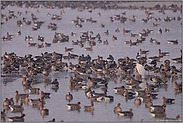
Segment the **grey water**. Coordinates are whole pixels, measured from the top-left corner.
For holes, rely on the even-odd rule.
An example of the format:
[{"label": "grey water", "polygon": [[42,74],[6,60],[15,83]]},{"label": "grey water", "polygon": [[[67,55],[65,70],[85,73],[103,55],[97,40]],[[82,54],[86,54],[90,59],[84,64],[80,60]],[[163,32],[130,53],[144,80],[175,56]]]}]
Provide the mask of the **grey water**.
[{"label": "grey water", "polygon": [[[168,16],[171,17],[176,17],[181,16],[181,12],[173,12],[170,10],[166,10],[164,15],[156,10],[149,10],[154,13],[153,17],[160,17],[161,21],[156,22],[153,20],[144,23],[140,20],[147,17],[144,10],[114,9],[105,11],[101,9],[96,9],[89,13],[85,10],[79,13],[76,9],[64,8],[65,13],[62,17],[62,20],[51,20],[51,16],[47,16],[47,13],[60,15],[61,9],[46,9],[41,7],[36,9],[28,8],[21,8],[13,6],[10,6],[0,12],[3,14],[8,15],[8,10],[13,10],[15,14],[19,11],[23,13],[23,17],[17,14],[17,18],[10,19],[1,26],[1,37],[6,35],[7,32],[16,36],[10,41],[1,41],[1,57],[6,52],[10,53],[13,52],[20,56],[24,56],[31,53],[33,57],[45,52],[58,52],[66,55],[68,54],[64,51],[64,47],[73,47],[74,49],[72,53],[80,55],[82,54],[86,55],[90,54],[93,60],[99,55],[106,59],[110,53],[112,54],[116,62],[120,58],[129,57],[135,59],[137,51],[139,53],[139,49],[151,51],[146,55],[149,57],[158,55],[158,48],[166,52],[170,52],[169,56],[163,57],[157,66],[163,64],[164,60],[168,59],[171,61],[171,65],[175,65],[177,68],[181,68],[181,64],[173,63],[171,59],[180,56],[180,49],[182,49],[182,36],[180,21],[163,22],[162,20]],[[31,86],[34,87],[38,87],[43,91],[51,93],[50,99],[46,99],[45,108],[49,109],[49,115],[43,118],[40,114],[40,110],[31,107],[29,101],[29,105],[24,105],[25,121],[47,121],[55,118],[57,122],[62,120],[67,121],[139,121],[144,118],[144,121],[158,121],[162,118],[152,118],[147,108],[145,108],[145,103],[143,103],[138,107],[133,103],[134,99],[126,101],[123,96],[114,94],[113,88],[126,84],[124,82],[120,82],[118,77],[116,81],[110,79],[108,86],[108,95],[114,96],[114,100],[112,103],[98,102],[94,102],[95,106],[94,115],[84,111],[82,106],[90,105],[90,100],[84,95],[84,90],[72,91],[73,97],[74,97],[71,103],[81,102],[81,111],[67,111],[67,105],[68,103],[65,99],[65,95],[70,91],[69,86],[69,77],[73,75],[69,69],[68,71],[56,73],[52,72],[49,76],[50,81],[53,79],[57,78],[59,82],[59,89],[56,91],[51,89],[50,85],[44,85],[42,76],[37,77],[42,83]],[[175,104],[167,105],[167,117],[172,117],[174,118],[178,115],[182,116],[182,94],[175,95],[174,93],[173,82],[177,81],[178,83],[182,82],[181,77],[177,77],[176,80],[169,79],[167,88],[161,88],[158,93],[158,99],[153,100],[153,104],[161,105],[162,101],[161,97],[174,98],[175,100]],[[54,35],[55,31],[50,31],[46,26],[51,22],[56,23],[58,27],[56,32],[62,33],[69,36],[69,42],[52,44],[51,47],[46,47],[38,49],[35,47],[28,47],[28,42],[24,40],[25,36],[32,36],[34,40],[29,42],[37,43],[37,36],[39,35],[45,37],[45,42],[51,43]],[[15,96],[15,91],[17,90],[21,93],[27,93],[29,92],[22,87],[22,77],[1,77],[1,94],[2,102],[6,97],[10,98]],[[100,33],[102,41],[109,40],[109,45],[105,45],[102,43],[98,43],[93,48],[93,52],[85,51],[84,47],[89,47],[89,45],[85,43],[83,48],[71,44],[72,40],[76,41],[80,36],[80,32],[84,32],[86,31],[92,31],[95,33],[90,36],[95,36]],[[123,42],[131,39],[134,42],[138,37],[132,37],[128,34],[123,34],[122,31],[123,28],[137,34],[144,29],[150,29],[154,30],[154,33],[149,34],[145,41],[137,46],[131,46]],[[46,21],[37,31],[31,31],[33,24],[20,27],[16,25],[16,21],[21,20],[24,16],[27,20],[31,20],[30,14],[25,14],[26,10],[38,17],[38,21]],[[110,22],[109,18],[121,13],[126,11],[125,17],[132,19],[133,15],[137,16],[136,22],[119,23],[119,21]],[[123,112],[132,108],[134,114],[132,118],[124,117],[118,117],[113,111],[113,109],[120,101]],[[98,22],[96,23],[92,23],[86,22],[82,23],[83,27],[78,29],[71,21],[76,19],[77,16],[86,19],[92,18]],[[167,44],[167,40],[176,40],[180,41],[178,45]],[[158,45],[149,42],[150,38],[156,39],[162,44]],[[20,113],[11,113],[10,110],[7,114],[6,121],[8,121],[7,117],[20,115]],[[143,79],[142,89],[145,88],[144,83],[153,83],[148,79]],[[78,63],[77,58],[73,60],[63,60],[63,62],[71,62],[74,64]],[[28,99],[34,99],[39,98],[39,95],[32,95]],[[157,34],[160,27],[164,31],[162,34]],[[152,23],[159,23],[159,27],[153,27]],[[96,88],[95,92],[103,92],[100,88]],[[109,30],[109,35],[103,35],[106,30]],[[112,36],[117,36],[117,40],[112,41]],[[75,32],[77,36],[70,36],[71,32]],[[18,37],[17,32],[21,30],[22,34]],[[116,27],[120,29],[119,33],[115,32]],[[171,31],[169,32],[164,32],[165,27]],[[100,28],[100,24],[105,24],[104,28]],[[120,77],[120,71],[116,74]],[[40,13],[35,12],[39,9]],[[96,15],[100,12],[101,16]],[[135,76],[139,73],[134,72]],[[154,73],[150,73],[150,75],[154,75]],[[148,64],[151,61],[147,60]]]}]

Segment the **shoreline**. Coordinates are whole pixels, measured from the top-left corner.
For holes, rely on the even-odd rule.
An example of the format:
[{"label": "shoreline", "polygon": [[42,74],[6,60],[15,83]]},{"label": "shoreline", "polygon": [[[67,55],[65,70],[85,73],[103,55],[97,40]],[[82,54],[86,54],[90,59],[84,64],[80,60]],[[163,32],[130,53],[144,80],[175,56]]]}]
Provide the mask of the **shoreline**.
[{"label": "shoreline", "polygon": [[[50,9],[58,8],[61,9],[69,7],[72,9],[93,9],[97,8],[106,9],[142,9],[140,8],[147,9],[162,9],[162,7],[164,7],[163,9],[173,9],[168,6],[173,6],[178,8],[176,9],[181,9],[182,5],[182,1],[171,1],[173,2],[167,1],[158,1],[160,2],[154,1],[133,1],[95,1],[52,1],[30,1],[1,1],[1,9],[6,9],[7,6],[12,6],[23,7],[24,4],[26,9],[27,8],[31,7],[32,8],[37,8],[42,7]],[[159,4],[160,5],[159,8],[154,8],[154,7]]]}]

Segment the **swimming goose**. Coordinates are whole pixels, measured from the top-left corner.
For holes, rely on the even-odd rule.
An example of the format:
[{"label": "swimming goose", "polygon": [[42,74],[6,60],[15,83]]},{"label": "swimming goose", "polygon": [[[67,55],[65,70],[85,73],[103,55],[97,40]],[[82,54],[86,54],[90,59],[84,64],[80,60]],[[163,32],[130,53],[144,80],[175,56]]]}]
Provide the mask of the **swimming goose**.
[{"label": "swimming goose", "polygon": [[149,113],[153,116],[151,117],[157,117],[161,118],[162,117],[166,117],[166,112],[165,111],[167,110],[163,109],[158,111],[153,111]]},{"label": "swimming goose", "polygon": [[119,28],[118,28],[114,31],[116,32],[120,32]]},{"label": "swimming goose", "polygon": [[116,40],[118,40],[116,39],[118,38],[113,35],[112,39],[113,41]]},{"label": "swimming goose", "polygon": [[161,56],[165,56],[169,55],[169,52],[161,52],[161,49],[157,50],[159,51],[158,55]]},{"label": "swimming goose", "polygon": [[28,42],[28,46],[30,47],[35,46],[38,44],[36,43],[32,43]]},{"label": "swimming goose", "polygon": [[178,44],[178,40],[168,40],[168,43],[171,44]]},{"label": "swimming goose", "polygon": [[40,96],[41,99],[47,98],[45,99],[50,98],[50,95],[52,93],[48,93],[41,91]]},{"label": "swimming goose", "polygon": [[132,32],[130,31],[132,30],[127,30],[123,29],[123,34],[128,33]]},{"label": "swimming goose", "polygon": [[103,41],[103,44],[108,45],[109,43],[107,39],[105,40],[107,41]]},{"label": "swimming goose", "polygon": [[163,95],[162,100],[163,98],[162,103],[165,104],[174,104],[176,102],[172,102],[176,100],[175,99],[169,98],[165,98]]},{"label": "swimming goose", "polygon": [[141,105],[141,99],[138,97],[136,97],[135,101],[134,99],[134,104],[137,106]]},{"label": "swimming goose", "polygon": [[81,108],[80,104],[82,103],[78,102],[75,104],[76,103],[70,104],[65,105],[69,108],[66,110],[78,110],[78,112]]},{"label": "swimming goose", "polygon": [[157,24],[153,23],[153,26],[160,26],[160,24]]},{"label": "swimming goose", "polygon": [[118,116],[125,116],[132,117],[133,116],[133,112],[131,111],[133,111],[131,107],[129,110],[130,111],[124,111],[118,112]]},{"label": "swimming goose", "polygon": [[163,121],[169,122],[170,120],[170,122],[175,121],[179,121],[179,118],[182,118],[178,115],[177,114],[176,118],[166,118],[168,117],[163,118]]},{"label": "swimming goose", "polygon": [[84,106],[84,111],[88,112],[92,112],[96,109],[94,109],[94,104],[92,100],[91,102],[91,106]]},{"label": "swimming goose", "polygon": [[23,104],[22,102],[20,105],[9,105],[9,106],[11,110],[11,112],[21,112],[22,113],[24,111]]},{"label": "swimming goose", "polygon": [[162,29],[161,28],[158,30],[158,34],[161,34],[162,33]]},{"label": "swimming goose", "polygon": [[23,94],[19,94],[18,91],[13,92],[16,93],[15,98],[17,102],[19,99],[20,98],[25,98],[26,96],[27,95],[29,96],[29,94]]},{"label": "swimming goose", "polygon": [[44,46],[46,47],[50,47],[51,45],[51,43],[48,43],[46,41]]},{"label": "swimming goose", "polygon": [[69,91],[65,97],[65,99],[69,102],[73,99],[73,95],[72,94],[71,95]]},{"label": "swimming goose", "polygon": [[43,105],[42,108],[40,112],[40,113],[44,119],[45,115],[49,115],[49,109],[46,109]]},{"label": "swimming goose", "polygon": [[109,33],[108,29],[105,33],[104,31],[104,34],[108,35]]},{"label": "swimming goose", "polygon": [[20,115],[22,116],[9,117],[8,118],[10,122],[24,122],[24,116],[27,116],[24,114]]},{"label": "swimming goose", "polygon": [[174,82],[174,89],[177,90],[182,90],[182,82],[178,84],[177,82]]},{"label": "swimming goose", "polygon": [[139,54],[147,54],[149,51],[150,50],[142,51],[142,49],[140,49]]},{"label": "swimming goose", "polygon": [[93,49],[91,44],[91,47],[88,47],[84,49],[87,51],[92,51]]},{"label": "swimming goose", "polygon": [[122,111],[121,106],[120,108],[121,104],[122,103],[118,103],[116,108],[115,106],[114,109],[114,113],[117,113]]},{"label": "swimming goose", "polygon": [[65,48],[65,52],[71,51],[75,48],[69,48],[65,47],[64,50]]},{"label": "swimming goose", "polygon": [[138,34],[136,34],[130,33],[130,36],[133,37],[138,37]]}]

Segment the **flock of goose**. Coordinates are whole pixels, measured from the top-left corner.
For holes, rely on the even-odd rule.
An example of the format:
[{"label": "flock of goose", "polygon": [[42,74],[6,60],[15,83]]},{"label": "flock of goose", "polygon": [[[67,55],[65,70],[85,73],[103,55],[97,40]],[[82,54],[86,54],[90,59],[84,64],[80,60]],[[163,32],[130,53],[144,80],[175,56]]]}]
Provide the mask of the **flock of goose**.
[{"label": "flock of goose", "polygon": [[[8,97],[3,100],[3,110],[1,113],[1,118],[5,121],[7,117],[10,122],[24,122],[24,118],[26,115],[24,112],[24,104],[28,105],[30,103],[31,106],[40,110],[40,114],[44,117],[49,114],[49,109],[45,108],[46,100],[51,98],[52,93],[44,92],[39,88],[31,87],[34,85],[39,84],[38,78],[43,78],[45,83],[51,84],[51,88],[57,90],[60,82],[56,79],[49,82],[50,74],[57,74],[64,71],[70,72],[74,75],[69,77],[69,90],[83,90],[87,99],[91,101],[91,105],[83,107],[85,112],[91,112],[92,116],[94,111],[98,111],[93,107],[101,102],[109,103],[114,102],[116,97],[108,94],[108,84],[111,80],[125,83],[121,86],[113,88],[115,94],[123,96],[126,102],[129,100],[134,100],[134,103],[137,107],[145,103],[145,108],[149,108],[149,113],[154,117],[162,118],[165,121],[179,121],[180,115],[179,113],[176,118],[170,118],[166,117],[166,109],[167,105],[173,106],[175,103],[175,99],[164,96],[162,98],[162,105],[157,105],[152,102],[159,97],[158,95],[159,89],[169,86],[169,79],[182,77],[182,67],[178,68],[170,63],[174,62],[178,64],[182,64],[182,50],[180,50],[180,57],[164,60],[162,64],[158,66],[158,65],[162,58],[167,56],[171,52],[163,52],[159,49],[156,56],[147,58],[147,54],[151,51],[139,49],[135,59],[130,57],[118,58],[117,62],[111,53],[105,60],[103,56],[98,55],[97,58],[92,58],[89,54],[85,56],[84,54],[79,55],[72,53],[74,49],[73,47],[68,47],[64,46],[64,51],[68,52],[67,55],[54,51],[49,53],[47,51],[36,56],[33,54],[27,54],[24,56],[19,56],[14,52],[10,53],[4,52],[3,56],[1,56],[2,66],[1,73],[2,73],[1,77],[10,77],[16,75],[23,78],[22,83],[24,90],[28,90],[29,94],[19,93],[17,89],[15,92],[15,97]],[[40,48],[51,47],[53,43],[59,43],[70,42],[70,36],[57,32],[57,23],[49,23],[47,28],[55,32],[53,38],[52,43],[45,42],[44,37],[37,35],[37,41],[42,43],[32,43],[33,37],[31,36],[26,36],[23,40],[28,41],[28,47],[35,47]],[[100,32],[92,38],[93,31],[80,32],[82,33],[77,41],[71,41],[72,45],[77,45],[82,48],[87,44],[91,47],[83,48],[87,51],[94,51],[93,47],[97,47],[97,44],[103,42],[104,45],[110,45],[108,40],[116,41],[118,37],[113,36],[105,41],[100,40],[102,37]],[[117,33],[130,34],[130,37],[139,37],[135,42],[130,41],[124,41],[125,44],[132,46],[136,46],[148,41],[145,39],[155,31],[148,29],[143,29],[141,33],[137,34],[131,32],[131,30],[125,29],[121,30],[118,28],[114,31]],[[161,25],[157,23],[163,20],[163,22],[176,21],[182,21],[181,17],[167,17],[163,19],[154,17],[151,11],[142,7],[148,17],[142,19],[142,23],[148,23],[148,21],[155,21],[152,26],[161,27]],[[39,28],[46,22],[37,20],[39,19],[31,12],[31,20],[27,20],[23,16],[23,19],[16,22],[16,25],[20,26],[33,24],[31,30],[39,32]],[[135,23],[138,18],[134,14],[133,19],[125,17],[126,12],[117,15],[111,16],[109,20],[111,23],[115,21],[121,23]],[[74,97],[70,91],[65,95],[65,99],[70,103],[67,104],[68,110],[76,110],[80,112],[82,100],[77,102],[72,102]],[[124,111],[122,108],[123,104],[119,102],[113,110],[119,118],[124,116],[131,118],[133,117],[133,110],[130,106],[128,111]],[[72,20],[76,28],[83,28],[82,23],[97,23],[97,20],[93,20],[92,18],[86,19],[77,16],[76,20]],[[9,14],[8,16],[1,14],[2,19],[5,21],[0,24],[3,25],[9,19],[17,18],[23,15],[21,12],[17,12],[19,16],[16,16],[14,11],[9,10]],[[182,82],[173,81],[175,94],[182,94]],[[15,36],[7,32],[5,36],[2,37],[2,41],[12,41]],[[60,15],[53,14],[50,20],[62,20],[61,15],[66,14],[64,10],[62,10]],[[153,7],[158,9],[159,13],[165,14],[166,10],[166,6],[157,6]],[[175,12],[183,10],[176,5],[172,5],[168,7],[168,8]],[[9,111],[13,113],[21,112],[21,116],[10,117],[5,114]],[[166,40],[171,45],[180,45],[181,43],[176,39],[174,40]],[[154,43],[161,46],[160,42],[155,39],[150,38],[150,44]],[[166,28],[164,31],[160,28],[158,34],[171,32],[171,30]],[[40,98],[36,99],[30,99],[30,94],[38,94]],[[78,64],[73,64],[69,59],[74,59],[78,61]],[[100,88],[105,93],[99,93],[94,90]],[[143,90],[139,85],[143,83],[147,86]],[[71,36],[77,36],[78,32],[71,32]],[[103,34],[109,35],[112,30],[108,30]],[[100,23],[100,28],[104,28],[106,25]],[[16,35],[21,35],[22,31],[18,31]],[[87,11],[92,13],[92,8]],[[54,119],[49,122],[55,122],[55,117]],[[61,60],[68,60],[68,62],[64,62]],[[49,12],[46,16],[51,16]],[[149,79],[151,83],[146,82]],[[30,14],[27,10],[25,13]],[[39,13],[38,7],[37,9],[37,13]],[[100,12],[97,16],[101,16]],[[140,75],[135,75],[136,72]],[[80,8],[78,11],[82,12]],[[14,98],[16,102],[14,104]]]}]

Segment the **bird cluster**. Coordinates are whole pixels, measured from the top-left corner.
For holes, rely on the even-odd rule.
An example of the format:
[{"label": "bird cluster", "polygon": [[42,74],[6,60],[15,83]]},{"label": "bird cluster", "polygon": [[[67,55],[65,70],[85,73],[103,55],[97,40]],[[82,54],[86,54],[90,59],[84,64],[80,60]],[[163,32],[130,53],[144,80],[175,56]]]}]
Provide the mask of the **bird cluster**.
[{"label": "bird cluster", "polygon": [[[114,102],[115,96],[109,95],[107,94],[108,90],[108,84],[110,80],[115,82],[119,81],[124,83],[122,86],[113,88],[115,93],[124,97],[125,101],[132,100],[137,107],[145,103],[145,108],[149,108],[150,114],[154,117],[164,118],[164,120],[170,120],[166,116],[166,107],[171,104],[174,105],[176,100],[175,99],[163,96],[162,99],[162,105],[155,104],[152,102],[158,98],[159,90],[163,88],[167,89],[169,80],[172,77],[172,83],[174,83],[175,95],[182,93],[182,82],[175,82],[176,78],[182,77],[182,67],[178,70],[175,65],[172,65],[169,59],[164,60],[164,62],[158,66],[162,58],[167,56],[170,52],[163,52],[159,49],[156,56],[146,57],[150,50],[143,50],[139,48],[136,58],[125,57],[123,58],[118,58],[116,62],[111,53],[106,59],[99,55],[94,59],[89,55],[83,55],[72,54],[69,52],[73,52],[74,48],[69,48],[65,46],[64,51],[69,53],[65,56],[61,53],[54,52],[52,53],[45,52],[33,57],[32,53],[24,56],[17,56],[14,52],[10,53],[5,52],[1,59],[3,63],[2,73],[2,77],[18,76],[23,78],[22,85],[24,90],[28,90],[29,94],[19,94],[17,90],[14,98],[19,105],[14,105],[13,97],[5,98],[3,105],[3,110],[1,113],[1,117],[5,122],[6,112],[10,110],[11,113],[21,112],[21,116],[12,117],[8,117],[10,121],[20,122],[24,121],[24,116],[27,115],[23,113],[24,109],[23,105],[31,103],[31,106],[40,110],[40,114],[44,117],[49,114],[49,109],[45,108],[46,99],[50,99],[51,93],[40,91],[40,88],[34,88],[31,86],[41,83],[46,87],[49,83],[52,89],[56,91],[59,89],[59,85],[58,79],[50,80],[50,74],[56,74],[64,72],[72,73],[69,79],[69,88],[71,92],[74,90],[79,91],[83,91],[85,95],[91,102],[91,106],[84,106],[84,111],[91,112],[92,116],[94,113],[94,103],[96,104],[104,102],[106,103],[110,103]],[[92,38],[93,31],[87,31],[85,32],[81,32],[81,35],[76,42],[72,41],[72,45],[79,45],[79,47],[83,47],[84,43],[88,43],[90,47],[85,47],[85,51],[93,51],[93,46],[96,46],[96,42],[101,43],[102,42],[100,32]],[[153,33],[153,30],[145,29],[141,30],[144,32],[137,34],[133,33],[129,30],[123,28],[123,35],[130,34],[130,37],[141,37],[135,41],[137,42],[127,41],[123,42],[131,46],[139,44],[146,40],[146,37]],[[137,21],[137,17],[133,15],[133,19],[124,17],[126,12],[110,17],[110,22],[119,21],[120,23],[135,22]],[[81,102],[74,103],[70,103],[74,97],[69,91],[65,98],[69,103],[67,104],[68,108],[67,110],[75,110],[79,111],[82,107],[80,106]],[[121,103],[118,103],[114,110],[118,117],[125,116],[132,118],[133,116],[133,110],[130,106],[129,111],[122,111]],[[52,43],[68,42],[69,42],[69,36],[55,31]],[[50,47],[51,43],[41,43],[46,40],[38,34],[37,41],[42,44],[28,42],[28,47],[36,46],[37,48]],[[33,23],[32,31],[35,31],[40,28],[44,21],[38,21],[38,19],[32,12],[31,17],[32,21],[27,20],[30,24]],[[93,20],[92,18],[86,19],[78,17],[77,15],[76,20],[72,20],[76,27],[82,27],[81,23],[86,22],[97,23],[97,20]],[[156,21],[161,21],[161,18],[152,17],[153,13],[149,11],[145,11],[148,17],[148,21],[153,19]],[[57,29],[57,23],[48,23],[50,24],[46,27],[52,31]],[[173,62],[182,63],[182,50],[180,50],[181,54],[180,57],[171,59]],[[2,41],[11,40],[14,36],[7,33],[7,37],[3,36]],[[24,21],[26,26],[26,18],[22,20],[17,21],[17,26],[22,26]],[[51,20],[60,20],[62,19],[60,15],[53,15]],[[32,94],[39,95],[40,98],[36,99],[29,99]],[[168,40],[168,43],[173,44],[178,44],[178,40]],[[24,41],[32,41],[34,37],[26,36]],[[150,42],[155,42],[157,45],[161,43],[151,37]],[[175,20],[175,18],[167,17],[164,22]],[[79,63],[73,64],[69,59],[75,59]],[[104,93],[95,92],[99,87]],[[9,10],[10,15],[15,17],[14,12]],[[112,38],[113,41],[119,39],[113,35]],[[114,32],[119,33],[121,29],[117,28]],[[77,34],[71,31],[71,36],[76,36]],[[102,43],[109,45],[108,39]],[[157,27],[161,25],[153,23],[153,26]],[[141,88],[141,84],[146,84],[145,88]],[[100,27],[105,28],[105,24],[101,24]],[[69,65],[67,62],[63,62],[62,59],[69,61]],[[18,15],[22,16],[22,12],[18,12]],[[104,34],[108,35],[109,31],[107,30]],[[66,12],[61,11],[61,16]],[[181,17],[177,17],[177,20],[181,20]],[[161,27],[158,33],[162,33]],[[27,10],[25,14],[30,14]],[[147,22],[144,18],[142,22]],[[158,12],[164,13],[163,10]],[[177,115],[176,120],[180,117]],[[167,28],[165,32],[169,32]],[[146,82],[150,79],[150,83]],[[135,72],[140,74],[138,76]],[[39,13],[38,9],[36,13]],[[148,72],[148,75],[145,73]],[[91,12],[91,10],[87,12]]]}]

